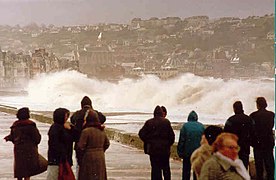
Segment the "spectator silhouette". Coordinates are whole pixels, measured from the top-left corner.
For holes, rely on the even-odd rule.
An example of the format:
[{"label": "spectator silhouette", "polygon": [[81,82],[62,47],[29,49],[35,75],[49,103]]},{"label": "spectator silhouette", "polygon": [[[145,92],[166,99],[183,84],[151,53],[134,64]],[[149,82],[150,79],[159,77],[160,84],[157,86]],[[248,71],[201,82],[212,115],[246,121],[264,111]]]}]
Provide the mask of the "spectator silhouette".
[{"label": "spectator silhouette", "polygon": [[81,101],[81,109],[77,111],[71,116],[70,120],[71,122],[75,127],[74,139],[75,143],[74,147],[78,164],[76,167],[78,172],[78,165],[80,164],[80,160],[79,156],[82,156],[78,151],[77,145],[82,131],[85,126],[85,122],[86,123],[84,120],[90,110],[94,110],[98,115],[99,120],[102,125],[106,120],[106,117],[100,112],[97,111],[93,109],[91,100],[88,96],[84,96],[82,100]]},{"label": "spectator silhouette", "polygon": [[248,116],[244,114],[243,106],[241,102],[242,101],[237,101],[233,104],[233,108],[235,115],[231,116],[226,122],[224,127],[224,131],[232,133],[237,135],[239,139],[238,140],[238,145],[240,146],[239,157],[243,162],[245,167],[248,168],[249,162],[250,147],[252,132],[253,125],[252,123],[252,119]]},{"label": "spectator silhouette", "polygon": [[151,166],[151,180],[162,180],[162,171],[165,180],[171,180],[170,162],[169,164],[170,154],[170,148],[174,142],[175,138],[175,135],[172,128],[169,120],[163,117],[163,112],[161,106],[156,106],[154,113],[154,117],[146,121],[144,125],[139,132],[139,136],[144,143],[144,149],[146,154],[149,154],[150,158]]},{"label": "spectator silhouette", "polygon": [[[38,150],[38,145],[41,140],[41,136],[35,122],[29,120],[30,116],[30,110],[26,107],[22,107],[24,108],[19,109],[16,115],[18,120],[13,123],[11,127],[11,131],[9,135],[4,138],[7,141],[11,141],[14,145],[14,177],[20,180],[24,179],[29,180],[31,176],[41,173],[46,171],[47,166],[47,162],[45,158],[41,159],[45,162],[40,162],[40,157]],[[44,163],[42,164],[39,163]]]},{"label": "spectator silhouette", "polygon": [[[180,134],[177,148],[177,152],[179,156],[179,157],[183,159],[182,179],[185,180],[190,180],[191,164],[190,159],[192,154],[200,145],[201,138],[204,130],[204,127],[202,123],[198,122],[198,117],[196,112],[192,110],[189,114],[188,118],[188,122],[183,124],[182,129],[181,127]],[[194,179],[196,178],[194,174]]]},{"label": "spectator silhouette", "polygon": [[48,163],[47,176],[47,180],[56,180],[58,179],[59,169],[59,165],[60,163],[64,163],[67,161],[72,167],[73,163],[72,159],[73,143],[73,139],[74,127],[69,125],[71,124],[65,121],[69,120],[68,119],[70,115],[70,111],[68,109],[62,108],[57,108],[53,113],[53,119],[54,123],[51,126],[48,132]]},{"label": "spectator silhouette", "polygon": [[[253,139],[252,143],[254,155],[256,171],[257,180],[267,179],[270,180],[274,179],[274,169],[275,167],[273,154],[273,150],[275,143],[273,132],[274,120],[274,116],[275,116],[273,112],[266,110],[267,104],[266,99],[263,97],[258,97],[256,101],[256,105],[258,110],[250,114],[250,116],[253,120],[254,123],[253,128]],[[264,167],[266,171],[266,177],[264,177]]]},{"label": "spectator silhouette", "polygon": [[102,180],[106,180],[107,178],[105,159],[105,155],[104,153],[109,146],[110,144],[109,140],[106,135],[104,130],[104,126],[99,122],[98,115],[95,111],[91,110],[90,110],[86,118],[86,125],[81,134],[78,144],[78,148],[82,151],[83,157],[82,156],[79,166],[80,164],[79,175],[79,180],[96,179]]}]

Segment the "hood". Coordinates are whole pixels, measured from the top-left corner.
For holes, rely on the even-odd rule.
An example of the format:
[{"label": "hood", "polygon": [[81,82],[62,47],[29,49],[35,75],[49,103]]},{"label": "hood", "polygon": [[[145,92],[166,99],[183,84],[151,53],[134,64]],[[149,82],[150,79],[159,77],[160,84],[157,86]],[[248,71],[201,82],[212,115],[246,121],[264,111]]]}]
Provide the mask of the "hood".
[{"label": "hood", "polygon": [[163,113],[162,109],[159,105],[155,107],[154,113],[154,117],[163,117]]},{"label": "hood", "polygon": [[28,119],[24,120],[19,120],[15,121],[11,127],[12,129],[14,127],[18,127],[30,125],[34,125],[36,124],[32,121]]},{"label": "hood", "polygon": [[197,121],[198,120],[198,116],[196,112],[195,111],[191,111],[189,114],[188,119],[188,121]]}]

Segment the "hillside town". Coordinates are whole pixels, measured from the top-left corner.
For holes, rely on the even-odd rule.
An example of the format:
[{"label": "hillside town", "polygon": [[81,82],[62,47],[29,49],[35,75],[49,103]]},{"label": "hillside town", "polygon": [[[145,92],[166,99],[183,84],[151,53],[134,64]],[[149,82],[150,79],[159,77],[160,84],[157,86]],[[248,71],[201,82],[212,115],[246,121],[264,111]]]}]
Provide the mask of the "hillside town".
[{"label": "hillside town", "polygon": [[274,76],[274,14],[267,14],[263,16],[250,16],[244,19],[233,17],[224,17],[216,19],[211,19],[207,16],[193,16],[182,19],[178,17],[172,17],[160,18],[154,17],[144,20],[140,18],[133,18],[129,24],[114,24],[80,25],[56,27],[58,26],[32,23],[25,26],[15,25],[17,26],[0,25],[0,86],[5,87],[21,83],[42,73],[54,72],[66,69],[73,69],[85,74],[89,77],[112,81],[124,78],[137,78],[144,74],[152,74],[164,79],[175,77],[185,73],[192,73],[199,76],[207,76],[226,79],[239,78],[251,78],[266,77],[270,78]]}]

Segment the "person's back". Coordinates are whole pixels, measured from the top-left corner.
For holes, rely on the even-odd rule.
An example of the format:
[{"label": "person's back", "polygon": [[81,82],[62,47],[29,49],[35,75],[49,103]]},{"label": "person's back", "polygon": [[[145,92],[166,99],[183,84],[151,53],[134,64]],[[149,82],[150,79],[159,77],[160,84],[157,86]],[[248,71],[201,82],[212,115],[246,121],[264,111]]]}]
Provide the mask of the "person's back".
[{"label": "person's back", "polygon": [[253,144],[254,147],[264,149],[268,148],[269,149],[273,147],[274,145],[273,135],[274,117],[274,113],[265,109],[259,109],[259,110],[254,112],[251,114],[250,115],[254,121],[255,124],[254,125],[255,138]]},{"label": "person's back", "polygon": [[[257,108],[258,110],[250,114],[250,116],[253,120],[254,124],[253,125],[253,140],[252,144],[253,148],[255,163],[257,179],[269,179],[270,180],[274,179],[274,170],[275,164],[273,154],[273,150],[275,142],[273,132],[274,120],[274,116],[275,116],[273,112],[266,110],[267,105],[266,101],[264,97],[258,97],[256,101]],[[265,166],[266,173],[266,177],[264,178],[264,168]]]},{"label": "person's back", "polygon": [[4,138],[7,141],[11,141],[14,145],[14,177],[18,179],[31,179],[29,177],[45,171],[47,166],[46,165],[47,161],[43,157],[43,166],[40,167],[38,149],[38,145],[41,140],[41,136],[35,122],[30,120],[30,113],[29,108],[25,107],[18,110],[17,115],[18,120],[14,122],[11,128],[10,134]]},{"label": "person's back", "polygon": [[228,119],[225,124],[224,129],[225,132],[229,132],[237,135],[239,139],[238,140],[238,145],[240,146],[239,157],[243,162],[246,168],[248,167],[249,163],[250,146],[251,142],[252,130],[253,126],[252,123],[252,119],[248,116],[244,114],[242,103],[240,101],[236,101],[233,105],[233,107],[235,114]]},{"label": "person's back", "polygon": [[166,119],[161,117],[156,117],[151,119],[146,122],[145,127],[146,128],[151,132],[147,134],[146,135],[147,131],[142,130],[138,133],[142,140],[147,142],[148,149],[148,153],[151,154],[151,153],[168,154],[170,150],[170,146],[173,144],[174,140],[174,135],[172,131],[171,130],[171,126],[169,120]]},{"label": "person's back", "polygon": [[183,159],[183,171],[182,178],[183,180],[188,179],[190,179],[191,164],[190,159],[192,154],[194,150],[200,147],[200,143],[202,135],[205,129],[202,123],[198,122],[198,117],[196,112],[192,110],[189,114],[188,118],[188,122],[183,125],[180,131],[180,134],[177,148],[177,152],[179,156],[179,157]]},{"label": "person's back", "polygon": [[162,170],[163,174],[165,180],[171,180],[171,175],[169,162],[170,154],[170,146],[174,143],[175,137],[171,124],[169,120],[163,117],[163,112],[160,106],[156,106],[154,113],[154,117],[146,121],[144,125],[140,130],[138,134],[141,139],[144,143],[144,149],[146,154],[149,154],[152,169],[151,172],[151,179],[156,180],[162,180]]},{"label": "person's back", "polygon": [[81,109],[77,111],[72,115],[70,119],[71,123],[75,126],[76,133],[74,138],[76,142],[78,142],[81,132],[84,126],[84,120],[86,115],[89,110],[94,110],[98,115],[100,122],[101,123],[103,124],[106,120],[106,118],[102,113],[97,111],[93,109],[92,104],[92,102],[90,98],[86,96],[84,96],[81,102]]},{"label": "person's back", "polygon": [[104,154],[105,150],[109,147],[110,143],[104,130],[104,126],[101,125],[98,121],[97,113],[95,111],[91,110],[90,110],[88,115],[87,118],[87,123],[81,134],[81,136],[78,143],[78,147],[82,152],[83,157],[82,157],[79,165],[80,165],[79,177],[78,178],[79,180],[94,179],[103,179],[101,180],[107,179],[105,159],[105,155]]}]

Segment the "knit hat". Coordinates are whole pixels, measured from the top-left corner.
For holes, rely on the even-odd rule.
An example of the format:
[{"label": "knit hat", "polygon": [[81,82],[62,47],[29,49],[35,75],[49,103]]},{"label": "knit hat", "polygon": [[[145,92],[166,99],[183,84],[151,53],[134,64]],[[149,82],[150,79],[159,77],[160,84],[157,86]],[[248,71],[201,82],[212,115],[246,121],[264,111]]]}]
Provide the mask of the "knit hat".
[{"label": "knit hat", "polygon": [[218,126],[211,125],[207,127],[204,131],[205,138],[207,139],[209,145],[212,145],[215,140],[216,140],[217,136],[223,132],[223,129],[222,128]]}]

